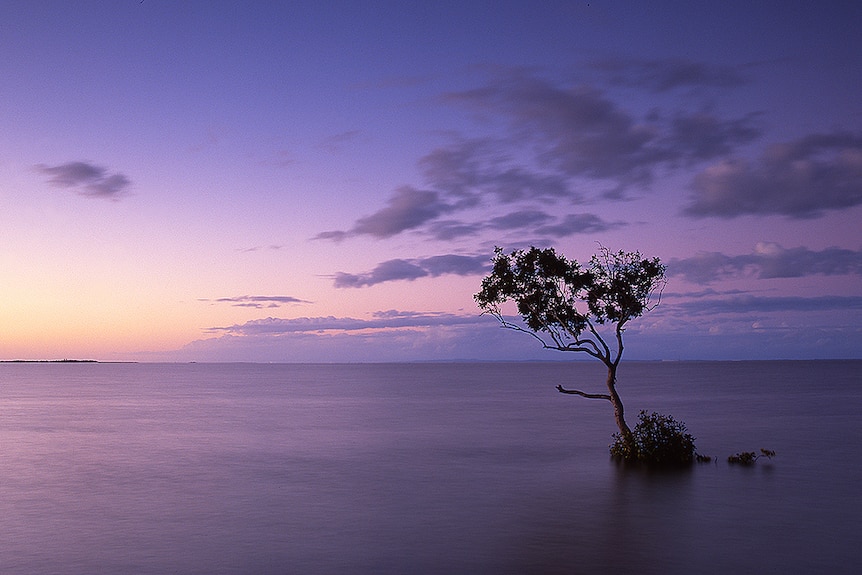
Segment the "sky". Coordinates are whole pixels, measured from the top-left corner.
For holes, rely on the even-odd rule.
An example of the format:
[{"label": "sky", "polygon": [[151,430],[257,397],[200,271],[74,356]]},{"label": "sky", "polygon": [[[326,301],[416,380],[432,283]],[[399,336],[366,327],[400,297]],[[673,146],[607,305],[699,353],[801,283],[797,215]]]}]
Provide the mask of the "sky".
[{"label": "sky", "polygon": [[5,0],[0,12],[0,359],[82,359],[150,361],[336,362],[575,359],[501,327],[473,302],[495,248],[553,247],[573,260],[585,261],[602,246],[661,258],[669,271],[660,306],[628,325],[627,359],[731,359],[862,358],[862,4],[855,2],[483,2],[288,2],[116,0],[78,2]]}]

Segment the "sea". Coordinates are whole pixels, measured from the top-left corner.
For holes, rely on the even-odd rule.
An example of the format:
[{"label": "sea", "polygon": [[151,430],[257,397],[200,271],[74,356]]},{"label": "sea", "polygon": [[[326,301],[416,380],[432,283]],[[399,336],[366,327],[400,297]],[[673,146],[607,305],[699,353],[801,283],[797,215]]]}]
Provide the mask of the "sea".
[{"label": "sea", "polygon": [[[670,415],[687,425],[700,453],[714,458],[681,471],[655,472],[618,466],[607,453],[615,428],[610,403],[557,393],[556,386],[603,392],[604,367],[595,361],[515,363],[303,364],[0,363],[0,574],[252,574],[518,574],[861,573],[862,557],[862,361],[622,362],[618,386],[632,427],[641,409]],[[765,448],[776,452],[746,467],[727,463],[728,455]]]}]

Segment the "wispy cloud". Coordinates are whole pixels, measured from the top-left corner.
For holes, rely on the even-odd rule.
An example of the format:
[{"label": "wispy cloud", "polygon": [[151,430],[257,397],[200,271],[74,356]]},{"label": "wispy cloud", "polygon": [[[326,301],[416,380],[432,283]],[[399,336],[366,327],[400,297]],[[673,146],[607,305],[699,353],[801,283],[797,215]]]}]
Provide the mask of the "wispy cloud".
[{"label": "wispy cloud", "polygon": [[39,172],[48,176],[48,182],[57,187],[74,189],[79,194],[87,197],[98,198],[117,199],[125,192],[131,183],[127,177],[120,173],[110,173],[104,168],[85,162],[78,161],[54,166],[40,164],[34,167]]},{"label": "wispy cloud", "polygon": [[286,168],[297,163],[297,160],[294,154],[288,150],[277,150],[271,157],[266,158],[261,161],[261,165],[279,168]]},{"label": "wispy cloud", "polygon": [[286,304],[309,303],[309,301],[300,299],[292,296],[259,296],[261,295],[247,296],[226,297],[211,299],[200,299],[199,301],[218,303],[226,303],[238,307],[263,308],[276,308]]},{"label": "wispy cloud", "polygon": [[667,306],[672,313],[678,313],[687,316],[709,316],[717,314],[747,315],[752,314],[761,315],[778,312],[803,312],[850,311],[862,310],[862,296],[821,296],[815,297],[738,295],[729,297],[700,299],[693,301],[675,303]]},{"label": "wispy cloud", "polygon": [[339,288],[351,288],[366,287],[390,281],[407,280],[413,280],[423,277],[435,277],[446,274],[465,275],[480,275],[488,269],[490,260],[489,256],[468,256],[453,254],[408,260],[402,259],[395,259],[382,262],[369,272],[358,274],[339,272],[334,275],[334,287]]},{"label": "wispy cloud", "polygon": [[692,217],[714,217],[731,218],[747,214],[762,215],[783,215],[795,218],[818,217],[826,211],[846,208],[862,204],[862,134],[837,132],[829,134],[814,134],[791,142],[769,146],[757,162],[737,158],[725,160],[706,169],[694,179],[692,199],[683,212]]},{"label": "wispy cloud", "polygon": [[465,315],[388,310],[375,313],[368,319],[345,317],[307,317],[291,319],[271,318],[209,329],[209,338],[193,342],[163,358],[169,361],[221,361],[348,362],[412,361],[467,359],[493,359],[502,353],[504,357],[548,358],[547,352],[504,330],[493,319],[475,314]]},{"label": "wispy cloud", "polygon": [[277,251],[283,248],[284,246],[280,244],[271,244],[269,245],[263,245],[255,246],[247,248],[241,248],[237,250],[244,253],[260,251]]},{"label": "wispy cloud", "polygon": [[338,153],[344,150],[344,148],[358,140],[361,136],[361,132],[358,130],[350,130],[329,136],[319,143],[320,148],[332,154]]},{"label": "wispy cloud", "polygon": [[207,331],[246,336],[288,334],[295,333],[333,331],[348,331],[394,329],[484,323],[485,318],[476,315],[460,315],[445,313],[427,313],[390,310],[375,313],[373,319],[361,319],[346,317],[304,317],[289,319],[275,318],[271,317],[223,327],[212,327]]},{"label": "wispy cloud", "polygon": [[764,279],[802,277],[812,275],[862,275],[862,251],[833,247],[818,251],[813,251],[803,247],[786,249],[775,243],[762,242],[757,245],[753,253],[742,255],[731,256],[718,252],[701,252],[689,258],[671,260],[668,264],[668,274],[681,276],[694,283],[705,284],[730,278],[746,276],[753,276]]},{"label": "wispy cloud", "polygon": [[661,60],[609,58],[593,62],[590,67],[605,74],[610,82],[614,84],[644,88],[653,92],[659,93],[681,88],[734,87],[746,84],[750,81],[738,68],[711,64],[687,59],[669,59]]}]

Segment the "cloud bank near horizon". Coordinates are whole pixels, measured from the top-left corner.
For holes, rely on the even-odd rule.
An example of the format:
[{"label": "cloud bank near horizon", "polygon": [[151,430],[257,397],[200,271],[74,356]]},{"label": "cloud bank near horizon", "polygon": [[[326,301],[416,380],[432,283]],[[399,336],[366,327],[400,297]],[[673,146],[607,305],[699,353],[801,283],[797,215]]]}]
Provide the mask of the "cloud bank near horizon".
[{"label": "cloud bank near horizon", "polygon": [[707,284],[727,279],[753,276],[759,279],[794,278],[816,275],[862,275],[862,250],[852,250],[834,247],[818,251],[814,251],[804,247],[786,249],[776,243],[762,242],[757,245],[751,254],[731,256],[718,252],[700,252],[693,257],[681,259],[673,259],[668,262],[669,274],[681,276],[692,283]]},{"label": "cloud bank near horizon", "polygon": [[[495,319],[481,315],[387,310],[374,313],[371,319],[336,317],[265,318],[206,330],[215,337],[198,340],[177,351],[159,355],[159,360],[308,362],[494,360],[504,357],[538,361],[588,359],[582,356],[545,350],[530,337],[501,328]],[[737,359],[800,359],[816,357],[851,357],[862,337],[862,327],[846,319],[848,311],[862,310],[862,296],[818,296],[812,297],[756,296],[746,293],[721,293],[711,291],[700,294],[667,294],[657,308],[628,326],[626,338],[626,357],[630,359],[723,359],[727,349],[733,350]],[[710,317],[710,323],[700,322],[701,317]]]}]

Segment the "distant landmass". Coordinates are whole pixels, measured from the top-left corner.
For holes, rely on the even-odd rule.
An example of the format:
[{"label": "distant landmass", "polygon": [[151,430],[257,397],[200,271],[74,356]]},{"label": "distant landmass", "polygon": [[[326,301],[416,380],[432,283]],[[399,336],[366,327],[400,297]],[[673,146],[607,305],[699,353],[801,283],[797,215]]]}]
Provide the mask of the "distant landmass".
[{"label": "distant landmass", "polygon": [[84,359],[70,359],[48,360],[22,360],[18,359],[16,360],[0,360],[0,363],[100,363],[96,360]]},{"label": "distant landmass", "polygon": [[45,360],[23,360],[17,359],[15,360],[0,360],[0,363],[133,363],[131,362],[105,362],[97,360],[87,359],[67,359]]}]

